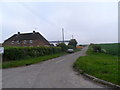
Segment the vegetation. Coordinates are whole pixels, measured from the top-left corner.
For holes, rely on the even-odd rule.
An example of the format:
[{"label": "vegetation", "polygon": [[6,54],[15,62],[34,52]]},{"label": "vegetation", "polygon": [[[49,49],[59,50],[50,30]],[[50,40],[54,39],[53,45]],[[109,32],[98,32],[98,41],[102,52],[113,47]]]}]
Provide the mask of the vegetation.
[{"label": "vegetation", "polygon": [[93,51],[96,52],[101,52],[101,46],[96,44],[93,44],[92,47]]},{"label": "vegetation", "polygon": [[70,45],[67,45],[63,43],[61,43],[57,45],[59,46],[57,47],[5,47],[5,53],[3,55],[3,62],[2,66],[1,64],[2,68],[6,68],[13,67],[22,66],[32,64],[46,60],[60,56],[65,54],[68,48],[74,48],[76,52],[77,51],[79,50],[75,49],[76,48]]},{"label": "vegetation", "polygon": [[67,48],[67,45],[65,43],[61,43],[56,46],[61,47],[61,50],[64,52],[66,52]]},{"label": "vegetation", "polygon": [[60,53],[56,54],[48,55],[43,56],[30,58],[19,60],[13,61],[3,62],[2,67],[2,68],[6,68],[15,67],[28,65],[33,64],[47,60],[58,57],[62,55],[65,55],[67,53]]},{"label": "vegetation", "polygon": [[76,39],[71,39],[69,43],[67,44],[74,47],[76,47],[77,43]]},{"label": "vegetation", "polygon": [[78,49],[72,45],[66,45],[65,43],[61,43],[56,46],[61,47],[61,50],[64,52],[68,51],[66,50],[69,49],[74,49],[75,51],[79,51],[81,49]]},{"label": "vegetation", "polygon": [[100,44],[100,46],[103,47],[101,48],[106,50],[106,53],[113,55],[119,55],[120,57],[120,48],[119,50],[120,46],[120,42],[119,44],[117,43],[113,43],[115,44]]},{"label": "vegetation", "polygon": [[83,44],[84,45],[81,44],[78,46],[83,46],[84,47],[88,45],[86,44],[87,45]]},{"label": "vegetation", "polygon": [[[85,72],[98,78],[111,82],[115,84],[116,84],[120,85],[119,78],[120,80],[119,73],[120,73],[118,67],[118,62],[119,62],[118,58],[117,53],[115,55],[115,52],[117,52],[117,49],[116,51],[114,50],[112,49],[117,47],[113,46],[117,44],[108,44],[102,45],[104,44],[100,45],[103,49],[103,46],[105,50],[106,49],[108,53],[98,52],[98,53],[91,51],[93,50],[92,48],[92,44],[89,48],[87,52],[87,56],[83,56],[79,57],[75,63],[74,64],[74,68],[78,70],[83,70],[83,72]],[[114,51],[114,55],[113,55],[112,51]],[[109,53],[111,54],[108,54]]]},{"label": "vegetation", "polygon": [[69,45],[66,47],[69,49],[76,49],[76,47]]},{"label": "vegetation", "polygon": [[5,51],[3,55],[3,60],[4,62],[7,61],[19,60],[24,59],[35,57],[38,57],[47,55],[54,54],[62,52],[60,47],[5,47]]}]

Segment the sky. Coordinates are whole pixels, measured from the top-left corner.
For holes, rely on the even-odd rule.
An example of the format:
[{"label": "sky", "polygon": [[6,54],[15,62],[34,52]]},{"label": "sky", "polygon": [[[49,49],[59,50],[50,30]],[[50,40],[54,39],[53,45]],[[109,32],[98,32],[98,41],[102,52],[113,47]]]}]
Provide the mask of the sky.
[{"label": "sky", "polygon": [[65,38],[65,40],[70,40],[72,37],[76,39],[79,45],[80,44],[99,43],[114,43],[118,42],[118,3],[116,2],[5,2],[0,5],[2,9],[0,7],[0,24],[2,28],[0,31],[0,36],[2,36],[2,38],[0,38],[0,42],[2,42],[14,34],[18,32],[23,33],[27,33],[31,32],[36,28],[35,32],[39,32],[49,41],[58,41],[62,40],[62,28],[64,28]]}]

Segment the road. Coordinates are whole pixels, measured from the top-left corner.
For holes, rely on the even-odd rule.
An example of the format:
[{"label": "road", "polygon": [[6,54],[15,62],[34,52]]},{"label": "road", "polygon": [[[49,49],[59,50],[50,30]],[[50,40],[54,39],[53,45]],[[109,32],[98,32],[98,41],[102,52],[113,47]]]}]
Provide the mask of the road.
[{"label": "road", "polygon": [[40,63],[27,66],[14,68],[7,69],[3,69],[2,72],[2,84],[3,88],[102,88],[105,87],[101,85],[89,80],[83,76],[82,75],[78,75],[78,73],[73,70],[73,64],[79,56],[84,56],[87,49],[87,47],[85,47],[85,48],[78,52],[70,54],[56,58]]}]

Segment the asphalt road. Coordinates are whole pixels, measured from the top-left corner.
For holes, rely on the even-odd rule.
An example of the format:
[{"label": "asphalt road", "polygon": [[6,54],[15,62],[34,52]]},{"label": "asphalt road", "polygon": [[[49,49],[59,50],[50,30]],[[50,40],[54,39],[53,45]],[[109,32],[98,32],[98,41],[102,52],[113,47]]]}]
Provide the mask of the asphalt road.
[{"label": "asphalt road", "polygon": [[94,82],[87,79],[81,75],[78,75],[73,69],[73,64],[79,56],[84,56],[87,49],[87,47],[86,47],[79,52],[74,53],[63,56],[46,61],[45,61],[41,63],[35,64],[28,66],[20,67],[16,68],[4,69],[2,71],[2,84],[3,88],[101,88],[105,87],[99,84]]}]

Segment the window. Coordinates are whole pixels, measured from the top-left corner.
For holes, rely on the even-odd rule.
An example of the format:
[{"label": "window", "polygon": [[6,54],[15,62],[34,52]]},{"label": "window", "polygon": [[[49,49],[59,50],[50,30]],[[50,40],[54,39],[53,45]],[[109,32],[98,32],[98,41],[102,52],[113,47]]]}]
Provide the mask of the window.
[{"label": "window", "polygon": [[33,45],[30,45],[30,47],[33,47]]},{"label": "window", "polygon": [[11,44],[14,44],[14,41],[12,41]]},{"label": "window", "polygon": [[38,48],[40,45],[37,45]]},{"label": "window", "polygon": [[33,40],[30,40],[29,43],[33,43]]},{"label": "window", "polygon": [[26,44],[27,43],[27,39],[26,41],[25,39],[23,43]]},{"label": "window", "polygon": [[49,47],[49,45],[45,45],[43,46]]},{"label": "window", "polygon": [[17,44],[20,44],[20,41],[18,39]]}]

